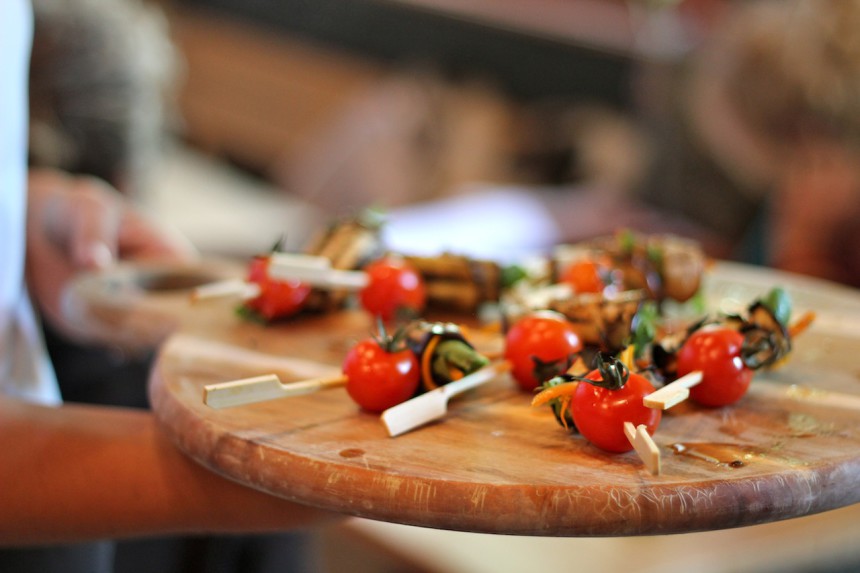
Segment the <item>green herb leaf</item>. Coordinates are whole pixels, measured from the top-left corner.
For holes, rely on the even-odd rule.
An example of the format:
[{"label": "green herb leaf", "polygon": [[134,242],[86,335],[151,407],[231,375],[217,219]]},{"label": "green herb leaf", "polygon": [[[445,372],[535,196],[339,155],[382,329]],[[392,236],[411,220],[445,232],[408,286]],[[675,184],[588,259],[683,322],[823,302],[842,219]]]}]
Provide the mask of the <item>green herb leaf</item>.
[{"label": "green herb leaf", "polygon": [[522,280],[528,276],[526,271],[522,266],[516,265],[509,265],[501,269],[501,282],[503,288],[509,288],[521,280]]},{"label": "green herb leaf", "polygon": [[444,380],[452,380],[451,369],[455,368],[467,375],[489,364],[489,359],[477,351],[464,341],[456,339],[449,339],[441,342],[435,347],[432,366],[434,374]]},{"label": "green herb leaf", "polygon": [[643,354],[648,346],[654,341],[657,331],[657,325],[660,318],[660,314],[658,306],[655,301],[645,301],[639,308],[633,318],[630,344],[634,346],[635,357],[640,358]]},{"label": "green herb leaf", "polygon": [[788,293],[781,287],[774,287],[761,301],[771,312],[776,320],[785,328],[790,322],[792,311],[792,302]]}]

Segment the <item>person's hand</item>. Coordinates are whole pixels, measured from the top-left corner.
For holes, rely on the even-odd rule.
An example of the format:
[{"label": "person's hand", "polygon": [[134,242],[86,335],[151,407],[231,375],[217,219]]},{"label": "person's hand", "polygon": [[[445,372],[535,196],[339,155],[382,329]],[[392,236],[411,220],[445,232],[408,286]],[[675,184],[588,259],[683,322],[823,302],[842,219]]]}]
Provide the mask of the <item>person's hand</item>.
[{"label": "person's hand", "polygon": [[107,267],[119,260],[167,259],[180,260],[194,257],[194,250],[185,239],[163,228],[137,211],[117,192],[101,180],[89,177],[78,177],[51,170],[32,170],[29,179],[29,199],[27,242],[27,268],[30,290],[44,315],[55,326],[68,333],[75,333],[66,322],[62,308],[62,294],[69,280],[79,272]]}]

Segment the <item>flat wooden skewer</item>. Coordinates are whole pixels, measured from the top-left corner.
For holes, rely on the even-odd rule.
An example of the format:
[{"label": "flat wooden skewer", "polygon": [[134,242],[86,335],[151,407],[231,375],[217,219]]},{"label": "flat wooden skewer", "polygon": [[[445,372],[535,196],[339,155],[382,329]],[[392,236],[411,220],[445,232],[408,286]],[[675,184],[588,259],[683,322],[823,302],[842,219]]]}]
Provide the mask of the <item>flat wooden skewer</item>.
[{"label": "flat wooden skewer", "polygon": [[331,261],[328,257],[298,253],[273,252],[269,256],[270,266],[277,266],[299,268],[303,268],[324,269],[331,268]]},{"label": "flat wooden skewer", "polygon": [[226,280],[210,283],[194,288],[191,293],[191,302],[194,303],[206,300],[218,299],[231,297],[243,300],[250,300],[260,295],[260,288],[257,284],[248,282],[238,279],[226,279]]},{"label": "flat wooden skewer", "polygon": [[[243,300],[250,300],[260,295],[260,287],[256,284],[236,278],[206,284],[193,289],[191,296],[192,302],[231,297]],[[272,253],[269,257],[269,271],[272,275],[271,269],[277,269],[277,272],[283,272],[287,269],[293,269],[297,273],[316,273],[315,276],[331,273],[344,272],[331,269],[331,261],[326,257],[311,255],[288,253]],[[294,278],[294,277],[277,277],[276,278]]]},{"label": "flat wooden skewer", "polygon": [[448,383],[386,410],[381,414],[381,418],[391,438],[443,417],[447,414],[447,406],[449,399],[456,395],[484,384],[492,380],[499,375],[510,370],[512,366],[509,362],[503,361],[482,368],[456,381]]},{"label": "flat wooden skewer", "polygon": [[702,372],[698,371],[694,371],[687,374],[666,385],[652,393],[647,395],[643,399],[644,405],[649,408],[665,410],[687,399],[690,393],[690,388],[698,384],[702,381]]},{"label": "flat wooden skewer", "polygon": [[366,287],[369,281],[368,275],[361,271],[352,271],[336,269],[328,267],[320,268],[293,264],[288,260],[273,259],[268,269],[269,275],[273,278],[281,280],[298,280],[317,287],[332,288],[343,288],[356,290]]},{"label": "flat wooden skewer", "polygon": [[631,422],[627,421],[624,424],[624,431],[627,438],[647,469],[654,475],[659,475],[661,472],[661,456],[659,448],[648,433],[645,425],[641,424],[635,427]]},{"label": "flat wooden skewer", "polygon": [[203,402],[213,408],[226,408],[280,398],[307,394],[328,388],[336,387],[345,385],[347,380],[345,375],[315,378],[289,383],[282,383],[277,375],[271,374],[258,376],[204,386]]}]

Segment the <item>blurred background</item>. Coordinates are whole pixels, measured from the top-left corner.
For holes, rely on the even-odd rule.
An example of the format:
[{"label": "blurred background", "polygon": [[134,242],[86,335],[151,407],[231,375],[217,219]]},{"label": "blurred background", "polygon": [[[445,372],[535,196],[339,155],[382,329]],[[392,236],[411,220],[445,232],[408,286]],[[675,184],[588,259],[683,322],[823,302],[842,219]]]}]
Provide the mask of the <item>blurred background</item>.
[{"label": "blurred background", "polygon": [[[389,213],[388,242],[394,249],[438,251],[442,248],[505,259],[629,227],[651,232],[675,232],[699,239],[712,256],[812,274],[854,286],[860,284],[857,241],[860,99],[860,9],[854,0],[828,2],[724,0],[75,0],[35,0],[36,30],[31,77],[31,163],[101,176],[194,242],[204,255],[244,258],[268,249],[280,235],[297,250],[318,227],[372,205]],[[325,531],[291,536],[151,540],[119,544],[117,571],[315,571],[476,573],[552,569],[581,571],[846,572],[860,569],[856,508],[818,516],[731,531],[628,539],[512,538],[439,531],[354,520]],[[67,363],[62,383],[65,399],[146,407],[147,357],[123,357],[71,344],[49,331],[53,359]],[[120,370],[140,383],[118,391],[112,381]]]}]

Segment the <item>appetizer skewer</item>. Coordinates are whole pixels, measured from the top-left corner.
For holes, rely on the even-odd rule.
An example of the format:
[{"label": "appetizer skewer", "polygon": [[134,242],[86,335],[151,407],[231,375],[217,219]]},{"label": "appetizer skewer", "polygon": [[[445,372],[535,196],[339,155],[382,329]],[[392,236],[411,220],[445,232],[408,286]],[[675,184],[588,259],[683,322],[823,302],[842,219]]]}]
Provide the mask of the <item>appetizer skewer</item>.
[{"label": "appetizer skewer", "polygon": [[[749,307],[747,316],[732,316],[692,326],[673,349],[655,345],[669,362],[659,365],[652,354],[650,368],[672,382],[655,391],[652,381],[633,369],[632,356],[620,361],[612,356],[637,337],[635,317],[646,303],[660,309],[664,300],[688,301],[698,292],[706,260],[696,245],[670,237],[647,237],[619,234],[611,241],[591,245],[593,258],[578,258],[568,251],[567,267],[555,267],[551,291],[559,294],[538,312],[530,312],[513,323],[506,332],[504,360],[490,365],[487,357],[478,355],[456,328],[451,334],[440,322],[414,330],[403,345],[385,337],[361,342],[348,352],[341,376],[282,384],[276,375],[261,376],[207,387],[207,404],[217,408],[342,386],[362,409],[379,414],[390,436],[397,436],[446,415],[449,398],[508,372],[524,391],[541,390],[532,404],[551,403],[557,419],[564,425],[572,424],[590,443],[611,453],[635,450],[651,473],[660,473],[660,451],[651,437],[660,422],[662,412],[689,398],[704,406],[726,406],[743,398],[756,370],[782,362],[791,349],[791,339],[806,328],[813,318],[810,313],[789,326],[790,306],[777,289]],[[356,294],[366,310],[388,322],[404,307],[420,312],[429,298],[445,301],[452,308],[475,310],[480,303],[501,299],[501,268],[492,262],[484,267],[471,259],[449,255],[428,258],[387,256],[360,267],[334,268],[328,256],[274,254],[264,262],[264,280],[234,281],[202,287],[195,292],[198,299],[230,292],[252,304],[265,296],[269,283],[293,285],[299,310],[312,289]],[[571,373],[588,356],[597,356],[597,366],[589,372]],[[611,400],[614,408],[602,407]]]},{"label": "appetizer skewer", "polygon": [[[191,302],[196,302],[227,297],[236,297],[246,301],[260,296],[262,288],[259,282],[237,279],[226,279],[226,280],[205,284],[194,288],[191,293]],[[274,278],[278,278],[275,271],[281,268],[289,268],[299,270],[304,270],[311,274],[318,276],[334,271],[329,260],[325,257],[278,252],[274,252],[267,256],[268,273]]]},{"label": "appetizer skewer", "polygon": [[251,263],[248,280],[233,279],[201,286],[192,291],[191,300],[195,302],[215,298],[232,297],[241,299],[246,307],[269,321],[294,315],[304,307],[314,289],[351,291],[356,293],[362,305],[367,311],[389,322],[400,313],[417,313],[423,309],[425,302],[425,291],[421,275],[400,257],[388,256],[372,261],[362,271],[334,269],[326,257],[296,254],[274,253],[265,257],[256,257]]},{"label": "appetizer skewer", "polygon": [[686,375],[699,371],[700,379],[694,384],[688,385],[690,398],[701,405],[715,407],[724,406],[736,403],[745,395],[757,370],[773,367],[785,360],[791,351],[793,338],[803,332],[814,321],[814,314],[807,312],[791,324],[791,303],[786,293],[780,288],[775,288],[750,305],[746,316],[731,315],[713,322],[704,320],[692,326],[676,349],[666,349],[657,344],[655,348],[654,361],[667,377],[685,379]]},{"label": "appetizer skewer", "polygon": [[[424,321],[415,323],[391,336],[386,333],[382,324],[378,335],[359,342],[351,348],[344,360],[342,375],[318,378],[283,384],[277,375],[268,374],[208,385],[204,389],[204,403],[215,408],[223,408],[291,396],[295,396],[344,385],[351,398],[365,410],[378,413],[405,402],[424,391],[434,391],[469,378],[469,381],[444,391],[448,397],[477,385],[470,375],[483,369],[490,361],[474,349],[455,325],[448,323],[429,323]],[[500,371],[509,367],[501,366],[495,368]],[[407,423],[405,418],[401,416],[401,424]]]},{"label": "appetizer skewer", "polygon": [[533,406],[551,403],[556,419],[565,427],[576,431],[599,449],[620,454],[634,449],[649,470],[656,474],[660,472],[660,452],[651,437],[658,427],[662,417],[662,411],[649,408],[644,404],[644,398],[655,391],[649,380],[640,374],[631,372],[623,361],[613,357],[599,354],[596,360],[596,367],[585,375],[565,374],[552,379],[542,386],[543,390],[532,399]]},{"label": "appetizer skewer", "polygon": [[[284,281],[299,281],[313,286],[359,288],[366,286],[368,281],[366,274],[358,271],[346,271],[332,268],[330,260],[320,256],[278,252],[273,252],[265,257],[268,275],[272,279]],[[228,296],[238,296],[242,298],[253,298],[260,295],[260,284],[251,280],[229,279],[200,286],[192,291],[192,301],[197,301]]]}]

